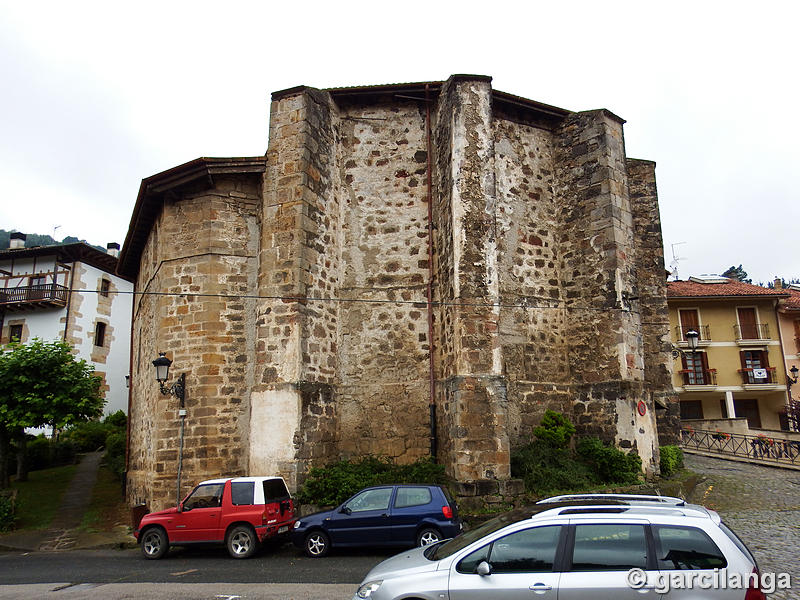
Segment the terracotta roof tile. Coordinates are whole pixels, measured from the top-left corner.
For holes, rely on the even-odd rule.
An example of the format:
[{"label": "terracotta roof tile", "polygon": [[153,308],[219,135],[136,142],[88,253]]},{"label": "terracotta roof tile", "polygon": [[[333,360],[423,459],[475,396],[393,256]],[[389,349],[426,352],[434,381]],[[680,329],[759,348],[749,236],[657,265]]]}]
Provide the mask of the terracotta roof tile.
[{"label": "terracotta roof tile", "polygon": [[735,297],[753,297],[757,296],[768,297],[786,297],[790,295],[788,290],[767,288],[737,281],[729,278],[726,283],[703,283],[692,281],[668,281],[667,286],[667,298]]},{"label": "terracotta roof tile", "polygon": [[800,310],[800,290],[797,290],[785,287],[783,291],[790,293],[790,297],[783,302],[783,307],[788,309],[795,310]]}]

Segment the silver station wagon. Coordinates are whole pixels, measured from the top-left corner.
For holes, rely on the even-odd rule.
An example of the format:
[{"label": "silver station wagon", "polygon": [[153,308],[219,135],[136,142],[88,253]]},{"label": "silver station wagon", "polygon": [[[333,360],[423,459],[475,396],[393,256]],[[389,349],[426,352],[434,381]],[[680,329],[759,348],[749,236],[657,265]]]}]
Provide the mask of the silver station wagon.
[{"label": "silver station wagon", "polygon": [[394,600],[478,600],[523,599],[562,600],[645,599],[694,600],[709,599],[764,600],[755,559],[738,537],[722,523],[718,513],[698,505],[688,504],[678,498],[656,496],[591,494],[548,498],[527,509],[516,510],[493,519],[450,540],[401,553],[378,564],[367,575],[353,599]]}]

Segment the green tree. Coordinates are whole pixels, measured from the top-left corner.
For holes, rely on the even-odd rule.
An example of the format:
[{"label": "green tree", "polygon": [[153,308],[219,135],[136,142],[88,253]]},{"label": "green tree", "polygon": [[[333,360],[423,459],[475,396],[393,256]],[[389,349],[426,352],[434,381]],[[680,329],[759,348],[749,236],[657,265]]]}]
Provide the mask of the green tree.
[{"label": "green tree", "polygon": [[0,350],[0,490],[9,486],[8,462],[10,442],[15,439],[21,446],[20,451],[24,453],[25,438],[24,431],[25,427],[40,427],[49,425],[57,429],[101,416],[104,400],[101,391],[101,379],[94,374],[94,368],[81,359],[76,359],[69,345],[61,341],[46,342],[35,338],[30,344],[12,343]]},{"label": "green tree", "polygon": [[752,283],[752,280],[748,278],[748,274],[743,268],[741,264],[738,267],[732,266],[722,273],[722,276],[730,278],[741,282],[748,283]]}]

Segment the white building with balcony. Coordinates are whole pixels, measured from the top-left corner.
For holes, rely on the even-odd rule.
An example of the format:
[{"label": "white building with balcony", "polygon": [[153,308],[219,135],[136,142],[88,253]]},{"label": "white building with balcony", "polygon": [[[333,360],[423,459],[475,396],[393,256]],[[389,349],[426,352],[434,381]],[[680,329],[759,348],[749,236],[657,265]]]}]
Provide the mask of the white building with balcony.
[{"label": "white building with balcony", "polygon": [[133,284],[125,278],[116,275],[119,247],[116,243],[109,244],[106,253],[82,242],[69,244],[24,248],[25,234],[11,233],[11,248],[0,251],[0,345],[15,339],[25,343],[37,338],[49,341],[61,339],[73,346],[76,355],[95,367],[95,371],[102,379],[106,402],[104,409],[105,414],[128,409],[128,393],[125,376],[129,374],[130,336]]}]

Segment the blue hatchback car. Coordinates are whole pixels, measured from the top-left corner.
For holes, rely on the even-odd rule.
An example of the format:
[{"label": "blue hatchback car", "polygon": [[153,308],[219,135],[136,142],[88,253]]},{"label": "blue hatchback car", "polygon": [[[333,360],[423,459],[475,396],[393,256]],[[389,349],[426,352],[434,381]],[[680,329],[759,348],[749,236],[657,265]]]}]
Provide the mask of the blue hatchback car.
[{"label": "blue hatchback car", "polygon": [[335,509],[317,513],[303,517],[296,522],[292,534],[293,543],[311,557],[321,557],[326,555],[332,547],[387,546],[423,546],[456,536],[463,528],[458,516],[457,506],[443,487],[436,485],[403,485],[376,486],[363,489]]}]

